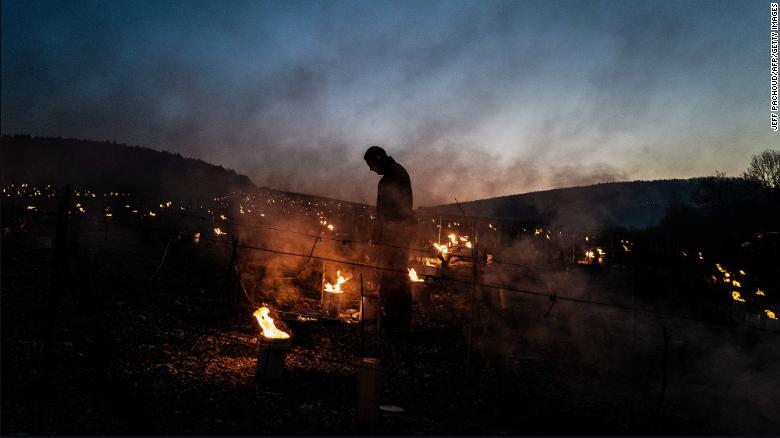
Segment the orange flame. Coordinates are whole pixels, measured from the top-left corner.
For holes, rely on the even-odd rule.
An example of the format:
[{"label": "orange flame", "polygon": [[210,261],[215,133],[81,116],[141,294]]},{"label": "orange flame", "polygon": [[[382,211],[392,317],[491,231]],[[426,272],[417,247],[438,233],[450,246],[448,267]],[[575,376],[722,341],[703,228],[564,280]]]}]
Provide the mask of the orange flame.
[{"label": "orange flame", "polygon": [[446,245],[440,245],[436,243],[433,243],[433,245],[436,249],[438,251],[443,255],[448,253],[448,249]]},{"label": "orange flame", "polygon": [[332,283],[327,282],[325,286],[325,291],[333,293],[343,293],[343,290],[341,289],[341,285],[347,282],[351,277],[345,279],[340,273],[340,269],[337,272],[337,280],[335,285],[331,284]]},{"label": "orange flame", "polygon": [[423,282],[424,280],[419,278],[417,273],[414,268],[410,268],[408,269],[409,273],[409,277],[412,282]]},{"label": "orange flame", "polygon": [[260,307],[253,313],[263,331],[263,336],[267,338],[282,339],[286,339],[290,337],[289,334],[276,328],[272,318],[269,315],[270,310],[266,307]]},{"label": "orange flame", "polygon": [[774,312],[768,309],[765,309],[764,312],[768,318],[773,319],[777,319]]},{"label": "orange flame", "polygon": [[756,290],[756,295],[761,296],[765,296],[765,294],[760,288]]},{"label": "orange flame", "polygon": [[742,302],[746,302],[746,300],[741,297],[740,292],[736,291],[732,291],[732,297],[734,301]]}]

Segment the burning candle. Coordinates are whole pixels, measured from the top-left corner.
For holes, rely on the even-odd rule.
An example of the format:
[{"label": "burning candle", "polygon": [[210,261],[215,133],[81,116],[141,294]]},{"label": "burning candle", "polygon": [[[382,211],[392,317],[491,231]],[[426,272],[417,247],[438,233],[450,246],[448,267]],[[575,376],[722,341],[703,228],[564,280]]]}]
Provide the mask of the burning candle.
[{"label": "burning candle", "polygon": [[287,333],[277,329],[272,318],[269,316],[270,310],[266,307],[260,307],[253,314],[256,318],[263,332],[263,336],[267,338],[280,339],[286,339],[291,336]]},{"label": "burning candle", "polygon": [[331,317],[336,317],[340,314],[342,297],[344,292],[342,285],[346,283],[351,277],[345,277],[341,275],[340,270],[337,270],[337,278],[335,284],[328,282],[326,282],[323,274],[323,280],[324,284],[321,297],[321,304],[325,314]]},{"label": "burning candle", "polygon": [[266,307],[261,307],[253,313],[262,329],[262,334],[259,338],[258,343],[258,350],[256,372],[256,379],[261,380],[276,380],[282,378],[285,370],[284,365],[284,358],[291,348],[290,338],[289,334],[276,328],[272,318],[269,317],[270,310]]}]

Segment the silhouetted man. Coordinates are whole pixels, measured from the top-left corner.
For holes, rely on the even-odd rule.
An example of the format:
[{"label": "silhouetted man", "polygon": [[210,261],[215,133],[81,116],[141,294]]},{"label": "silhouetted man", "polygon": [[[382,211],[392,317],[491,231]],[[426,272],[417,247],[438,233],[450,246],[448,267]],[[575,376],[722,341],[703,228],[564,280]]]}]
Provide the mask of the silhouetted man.
[{"label": "silhouetted man", "polygon": [[378,244],[379,256],[378,265],[392,270],[382,270],[380,274],[379,294],[383,307],[383,316],[382,325],[390,334],[402,336],[408,335],[411,327],[412,305],[410,286],[406,273],[409,253],[408,248],[412,242],[414,230],[413,199],[410,178],[406,170],[380,147],[371,145],[365,153],[364,158],[370,169],[382,176],[378,184],[376,208],[377,214],[376,222],[372,228],[371,240]]}]

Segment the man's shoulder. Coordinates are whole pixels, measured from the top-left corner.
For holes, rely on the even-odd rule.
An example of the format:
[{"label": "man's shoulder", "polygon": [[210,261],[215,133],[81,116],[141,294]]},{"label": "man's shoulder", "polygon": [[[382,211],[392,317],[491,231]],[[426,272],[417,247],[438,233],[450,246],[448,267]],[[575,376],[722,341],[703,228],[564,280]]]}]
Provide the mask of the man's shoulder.
[{"label": "man's shoulder", "polygon": [[391,173],[395,178],[409,179],[409,175],[407,171],[401,164],[396,161],[394,161],[391,167]]}]

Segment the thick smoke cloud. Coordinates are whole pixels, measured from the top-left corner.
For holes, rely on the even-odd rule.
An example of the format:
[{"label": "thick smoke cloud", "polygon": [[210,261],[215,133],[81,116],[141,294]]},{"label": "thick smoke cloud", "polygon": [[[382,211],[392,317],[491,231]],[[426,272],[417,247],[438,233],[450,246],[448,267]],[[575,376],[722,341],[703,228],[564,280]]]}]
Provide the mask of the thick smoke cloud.
[{"label": "thick smoke cloud", "polygon": [[[763,82],[764,41],[749,24],[764,21],[758,6],[624,3],[591,4],[498,2],[286,3],[236,2],[229,9],[216,2],[116,3],[45,3],[3,1],[2,100],[3,132],[109,139],[174,151],[236,169],[261,185],[371,203],[376,179],[361,160],[366,145],[381,144],[411,171],[418,205],[475,199],[549,188],[625,179],[697,176],[719,169],[738,174],[750,154],[767,147],[769,131],[758,125],[764,121],[761,90],[748,84]],[[731,102],[729,115],[716,110],[725,96]]]}]

